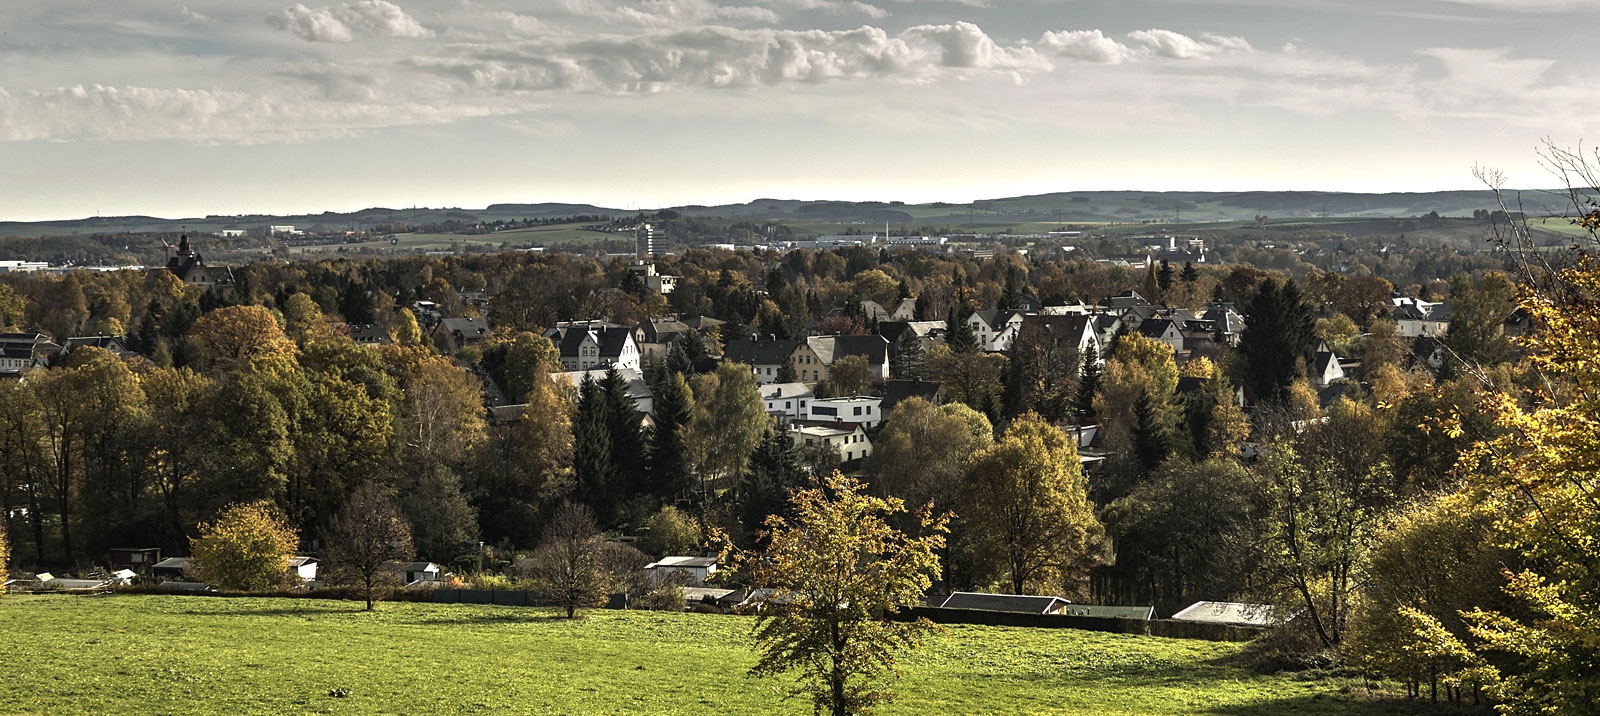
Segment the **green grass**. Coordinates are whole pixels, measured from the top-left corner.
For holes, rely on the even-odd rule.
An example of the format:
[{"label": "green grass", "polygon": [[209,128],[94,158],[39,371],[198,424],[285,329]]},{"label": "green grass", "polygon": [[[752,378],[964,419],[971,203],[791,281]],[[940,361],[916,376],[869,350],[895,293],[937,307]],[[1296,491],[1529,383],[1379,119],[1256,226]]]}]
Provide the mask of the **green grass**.
[{"label": "green grass", "polygon": [[[746,617],[595,610],[579,621],[566,621],[550,610],[484,606],[389,603],[368,614],[352,602],[133,595],[77,596],[27,595],[0,598],[0,713],[38,714],[97,713],[230,714],[324,713],[667,714],[809,714],[807,702],[780,699],[785,683],[744,677],[752,662]],[[1063,630],[954,626],[903,661],[904,675],[888,714],[1336,714],[1367,715],[1416,713],[1411,707],[1344,694],[1333,682],[1251,674],[1230,662],[1239,645]],[[333,689],[348,689],[348,697],[329,696]]]}]

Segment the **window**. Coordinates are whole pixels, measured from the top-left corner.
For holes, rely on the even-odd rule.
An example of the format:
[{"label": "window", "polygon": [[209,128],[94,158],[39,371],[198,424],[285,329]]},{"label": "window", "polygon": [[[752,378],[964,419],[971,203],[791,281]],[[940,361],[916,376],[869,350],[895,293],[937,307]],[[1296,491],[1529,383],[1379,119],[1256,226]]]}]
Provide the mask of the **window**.
[{"label": "window", "polygon": [[787,409],[791,408],[791,405],[792,401],[785,401],[784,407]]},{"label": "window", "polygon": [[853,411],[853,415],[859,416],[862,415],[862,406],[854,406]]}]

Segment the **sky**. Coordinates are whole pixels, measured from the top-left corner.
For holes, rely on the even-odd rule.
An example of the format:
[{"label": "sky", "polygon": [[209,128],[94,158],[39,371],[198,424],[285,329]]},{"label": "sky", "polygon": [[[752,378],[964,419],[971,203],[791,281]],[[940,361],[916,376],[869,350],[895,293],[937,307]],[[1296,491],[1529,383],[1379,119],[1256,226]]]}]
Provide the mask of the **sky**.
[{"label": "sky", "polygon": [[1564,148],[1600,140],[1600,91],[1589,65],[1600,2],[1590,0],[525,0],[6,0],[0,4],[0,221],[136,214],[163,216],[344,211],[373,206],[482,206],[503,202],[578,202],[633,209],[749,201],[756,198],[947,201],[1093,189],[1423,191],[1482,187],[1474,167],[1499,169],[1513,188],[1553,185],[1537,154],[1543,140]]}]

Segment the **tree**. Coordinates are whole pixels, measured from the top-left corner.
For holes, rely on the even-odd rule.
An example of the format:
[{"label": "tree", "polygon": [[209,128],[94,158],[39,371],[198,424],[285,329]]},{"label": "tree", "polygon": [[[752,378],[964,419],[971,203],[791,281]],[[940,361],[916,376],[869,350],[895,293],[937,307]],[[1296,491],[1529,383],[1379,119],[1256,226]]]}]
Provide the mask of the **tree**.
[{"label": "tree", "polygon": [[10,557],[11,552],[10,547],[8,528],[6,519],[0,519],[0,594],[4,594],[6,589],[4,585],[8,578]]},{"label": "tree", "polygon": [[936,406],[920,398],[912,397],[900,402],[882,427],[866,469],[873,477],[872,485],[876,494],[899,497],[915,504],[931,503],[940,511],[953,510],[957,505],[965,460],[993,443],[993,433],[987,418],[968,407],[958,403]]},{"label": "tree", "polygon": [[580,386],[576,414],[572,422],[573,440],[572,462],[578,497],[594,511],[610,516],[617,501],[616,491],[618,480],[611,442],[611,435],[604,393],[595,381],[586,374]]},{"label": "tree", "polygon": [[1015,593],[1044,589],[1048,585],[1087,587],[1088,567],[1099,561],[1103,529],[1093,512],[1075,444],[1063,432],[1031,414],[1018,417],[1001,440],[973,457],[967,467],[963,484],[962,512],[979,546],[978,553],[992,555],[990,565]]},{"label": "tree", "polygon": [[775,378],[775,382],[780,384],[795,383],[801,382],[800,377],[792,362],[786,360],[780,366]]},{"label": "tree", "polygon": [[936,553],[943,546],[949,515],[934,517],[927,508],[917,514],[917,537],[892,527],[889,520],[906,511],[902,500],[869,496],[859,481],[833,473],[791,497],[792,518],[775,515],[767,519],[767,547],[758,554],[737,555],[730,561],[757,586],[774,590],[768,600],[773,606],[758,612],[753,632],[758,642],[759,663],[749,671],[753,676],[774,676],[798,670],[799,684],[789,696],[809,695],[817,711],[839,716],[865,713],[893,696],[883,678],[893,670],[897,653],[919,646],[923,635],[935,627],[925,619],[903,623],[887,618],[924,596],[939,568]]},{"label": "tree", "polygon": [[1361,347],[1362,369],[1367,377],[1374,376],[1381,367],[1398,365],[1406,350],[1405,340],[1401,335],[1395,321],[1384,318],[1372,321],[1368,334],[1361,339]]},{"label": "tree", "polygon": [[647,462],[651,493],[662,499],[673,500],[691,493],[694,486],[686,437],[694,412],[694,398],[683,376],[675,371],[666,378],[654,402],[655,425],[649,434]]},{"label": "tree", "polygon": [[1280,287],[1277,282],[1268,280],[1262,283],[1250,302],[1246,315],[1246,328],[1241,338],[1240,349],[1248,367],[1247,378],[1256,400],[1263,402],[1282,402],[1284,392],[1299,372],[1298,359],[1310,360],[1315,343],[1314,318],[1309,308],[1301,302],[1298,290],[1292,280]]},{"label": "tree", "polygon": [[422,345],[423,334],[415,315],[409,308],[399,308],[390,325],[390,337],[396,344],[404,346]]},{"label": "tree", "polygon": [[393,496],[374,483],[368,482],[357,488],[324,530],[325,545],[323,556],[334,581],[362,587],[367,611],[371,611],[378,588],[397,582],[399,574],[394,563],[411,560],[415,554],[411,539],[411,530]]},{"label": "tree", "polygon": [[1084,417],[1090,417],[1095,416],[1094,399],[1100,388],[1101,376],[1101,368],[1096,342],[1091,341],[1084,353],[1082,371],[1076,394],[1076,407],[1079,414]]},{"label": "tree", "polygon": [[688,554],[699,549],[703,538],[703,532],[698,521],[669,505],[650,517],[644,524],[645,536],[643,542],[644,549],[647,553],[663,557],[667,556]]},{"label": "tree", "polygon": [[902,331],[895,341],[891,357],[890,374],[891,378],[899,380],[922,380],[925,376],[925,362],[926,353],[921,338],[912,330],[908,329]]},{"label": "tree", "polygon": [[402,513],[411,526],[412,541],[418,554],[442,562],[468,551],[479,536],[479,522],[463,488],[461,478],[450,468],[440,463],[418,470],[411,470],[401,475],[397,482],[400,495],[399,503]]},{"label": "tree", "polygon": [[993,420],[998,418],[1003,387],[1002,379],[1007,361],[1002,355],[971,352],[965,353],[954,352],[947,346],[940,346],[930,351],[927,362],[930,378],[941,383],[941,389],[947,401],[963,403],[988,416]]},{"label": "tree", "polygon": [[975,335],[967,320],[971,315],[971,311],[966,309],[963,304],[952,308],[947,323],[946,346],[953,352],[959,354],[970,354],[978,351],[979,346]]},{"label": "tree", "polygon": [[[807,472],[802,465],[798,449],[788,431],[780,425],[769,428],[750,457],[748,469],[737,491],[737,498],[740,522],[748,535],[757,534],[769,515],[785,514],[791,495],[806,485]],[[838,452],[829,446],[836,456]]]},{"label": "tree", "polygon": [[718,484],[738,485],[749,457],[772,423],[761,399],[755,376],[747,366],[735,363],[722,363],[713,374],[700,377],[693,392],[697,402],[688,440],[700,482],[699,504],[704,508],[709,502]]},{"label": "tree", "polygon": [[867,383],[871,376],[870,367],[866,357],[861,355],[852,355],[839,358],[829,367],[828,377],[816,386],[816,396],[822,398],[858,395],[864,392]]},{"label": "tree", "polygon": [[191,539],[189,567],[200,580],[220,589],[248,591],[266,589],[285,584],[289,560],[298,542],[297,535],[282,512],[266,501],[252,503],[233,505],[225,509],[217,520],[201,526],[199,535]]},{"label": "tree", "polygon": [[263,308],[256,306],[234,306],[214,310],[200,317],[190,329],[190,336],[198,341],[219,368],[229,368],[257,357],[293,353],[295,347],[285,336],[273,315]]},{"label": "tree", "polygon": [[531,582],[533,592],[565,608],[568,619],[575,618],[578,608],[603,606],[610,587],[610,580],[604,557],[604,543],[595,524],[593,515],[587,507],[569,502],[562,505],[546,528],[540,545],[532,556]]},{"label": "tree", "polygon": [[619,503],[643,494],[647,491],[647,476],[645,472],[645,445],[641,429],[641,416],[634,400],[628,393],[628,382],[622,378],[616,367],[612,365],[597,386],[604,397],[604,410],[616,479],[616,488],[621,492],[613,498]]},{"label": "tree", "polygon": [[1115,349],[1100,378],[1100,391],[1094,402],[1095,413],[1099,417],[1104,442],[1118,450],[1131,450],[1139,418],[1137,407],[1141,396],[1147,396],[1146,429],[1158,424],[1164,430],[1174,424],[1170,403],[1178,382],[1178,371],[1170,346],[1151,338],[1131,333],[1116,340]]},{"label": "tree", "polygon": [[1446,349],[1445,376],[1466,372],[1474,372],[1504,361],[1511,353],[1511,344],[1503,334],[1503,324],[1516,308],[1515,286],[1501,273],[1489,273],[1475,289],[1463,275],[1451,280],[1450,322],[1443,342]]}]

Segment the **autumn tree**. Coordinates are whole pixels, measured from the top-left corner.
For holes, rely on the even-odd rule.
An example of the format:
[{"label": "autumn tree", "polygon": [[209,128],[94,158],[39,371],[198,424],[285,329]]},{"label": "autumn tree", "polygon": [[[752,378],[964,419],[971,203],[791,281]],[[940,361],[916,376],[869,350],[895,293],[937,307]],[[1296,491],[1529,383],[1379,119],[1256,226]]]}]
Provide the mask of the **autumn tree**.
[{"label": "autumn tree", "polygon": [[218,368],[231,368],[256,357],[293,352],[294,346],[288,339],[272,314],[260,306],[233,306],[214,310],[200,317],[190,330],[190,336],[198,342]]},{"label": "autumn tree", "polygon": [[356,489],[339,512],[334,515],[324,533],[325,548],[323,554],[333,581],[360,587],[363,591],[367,610],[371,611],[381,588],[396,583],[400,575],[396,563],[414,558],[410,527],[393,496],[376,484],[368,482]]},{"label": "autumn tree", "polygon": [[754,374],[744,364],[724,363],[714,373],[699,377],[694,392],[697,402],[688,440],[689,450],[694,459],[700,485],[699,503],[703,506],[712,498],[714,487],[720,484],[735,486],[743,474],[749,457],[772,422],[762,403]]},{"label": "autumn tree", "polygon": [[829,367],[828,377],[816,386],[816,395],[820,398],[850,396],[862,394],[871,377],[870,366],[866,357],[858,354],[839,358]]},{"label": "autumn tree", "polygon": [[773,590],[766,601],[773,606],[758,612],[753,630],[760,659],[750,674],[769,677],[798,671],[798,683],[789,696],[809,695],[817,712],[841,716],[867,713],[893,696],[885,677],[893,673],[897,654],[915,647],[934,626],[924,618],[909,623],[889,618],[924,595],[939,569],[936,553],[944,543],[948,515],[936,517],[926,508],[917,514],[917,530],[910,534],[892,527],[890,521],[906,509],[902,499],[869,496],[859,481],[833,473],[791,497],[791,517],[768,517],[766,548],[756,554],[724,555],[758,587]]},{"label": "autumn tree", "polygon": [[980,554],[991,555],[988,567],[1008,583],[1013,593],[1070,586],[1078,593],[1087,585],[1088,569],[1099,561],[1104,531],[1093,511],[1075,444],[1061,431],[1031,413],[1017,418],[1000,441],[971,458],[964,477],[961,515],[969,522]]},{"label": "autumn tree", "polygon": [[201,526],[199,535],[190,540],[189,568],[202,581],[222,589],[248,591],[268,589],[286,583],[288,561],[298,543],[298,537],[281,511],[264,501],[230,506],[214,521]]},{"label": "autumn tree", "polygon": [[564,608],[568,619],[575,618],[578,609],[602,606],[609,592],[610,582],[602,539],[591,511],[585,506],[568,502],[562,505],[546,527],[540,544],[532,557],[531,581],[534,592]]}]

